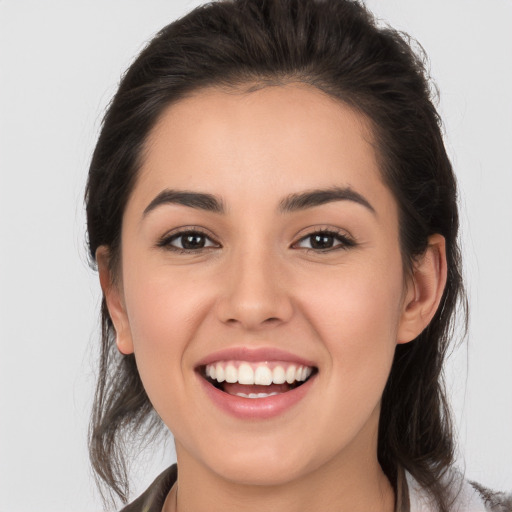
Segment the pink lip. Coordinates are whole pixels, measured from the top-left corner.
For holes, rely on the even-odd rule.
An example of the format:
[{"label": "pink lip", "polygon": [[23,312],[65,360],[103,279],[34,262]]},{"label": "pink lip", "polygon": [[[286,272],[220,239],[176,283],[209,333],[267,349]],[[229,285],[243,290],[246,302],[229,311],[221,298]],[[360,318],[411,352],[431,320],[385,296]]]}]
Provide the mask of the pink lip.
[{"label": "pink lip", "polygon": [[258,419],[269,419],[278,416],[295,405],[307,395],[316,380],[316,374],[311,377],[303,384],[298,387],[286,392],[264,398],[251,399],[228,394],[216,388],[199,374],[197,375],[206,394],[214,404],[222,410],[235,417],[241,419],[251,420]]},{"label": "pink lip", "polygon": [[316,363],[302,358],[289,352],[274,348],[260,348],[234,347],[221,350],[210,354],[198,362],[197,367],[213,363],[219,361],[235,360],[251,362],[278,361],[295,363],[300,365],[313,367]]}]

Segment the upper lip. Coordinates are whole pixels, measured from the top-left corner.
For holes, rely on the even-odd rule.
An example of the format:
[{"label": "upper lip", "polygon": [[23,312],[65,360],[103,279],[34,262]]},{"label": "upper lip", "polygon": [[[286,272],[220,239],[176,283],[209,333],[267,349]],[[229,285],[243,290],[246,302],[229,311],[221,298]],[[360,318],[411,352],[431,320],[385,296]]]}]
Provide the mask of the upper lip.
[{"label": "upper lip", "polygon": [[274,361],[278,361],[294,363],[305,366],[315,367],[315,363],[302,357],[284,350],[272,347],[264,347],[254,348],[243,346],[245,347],[236,347],[226,348],[212,353],[206,356],[197,363],[197,367],[205,366],[220,361],[227,361],[231,360],[238,361],[257,362]]}]

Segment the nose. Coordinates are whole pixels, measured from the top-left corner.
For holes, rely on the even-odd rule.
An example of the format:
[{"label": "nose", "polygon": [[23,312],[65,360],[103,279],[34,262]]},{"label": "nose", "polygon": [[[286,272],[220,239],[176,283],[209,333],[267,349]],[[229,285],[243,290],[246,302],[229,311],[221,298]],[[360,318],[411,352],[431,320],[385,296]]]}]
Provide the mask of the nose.
[{"label": "nose", "polygon": [[227,262],[225,274],[221,277],[222,282],[221,286],[222,292],[217,303],[217,317],[224,323],[231,325],[237,325],[247,330],[261,330],[273,325],[275,326],[289,321],[293,314],[293,306],[282,262],[269,250],[259,250],[254,252],[246,251],[236,255]]}]

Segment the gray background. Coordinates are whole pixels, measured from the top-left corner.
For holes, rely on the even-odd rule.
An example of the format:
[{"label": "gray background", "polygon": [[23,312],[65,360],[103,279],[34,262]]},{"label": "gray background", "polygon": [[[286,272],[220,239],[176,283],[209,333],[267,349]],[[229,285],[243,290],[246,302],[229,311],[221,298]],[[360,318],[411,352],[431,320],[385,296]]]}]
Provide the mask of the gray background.
[{"label": "gray background", "polygon": [[[94,0],[80,1],[0,0],[0,512],[99,511],[102,507],[93,485],[86,452],[86,433],[94,379],[98,329],[99,288],[95,273],[88,268],[84,240],[83,191],[87,168],[103,110],[112,95],[121,74],[149,37],[164,25],[199,3],[182,0]],[[445,122],[447,147],[460,181],[464,257],[472,314],[469,340],[451,356],[447,374],[460,441],[459,462],[469,477],[496,488],[512,490],[512,96],[512,2],[508,0],[371,0],[367,3],[379,17],[419,39],[430,57],[432,74],[441,91],[440,110]],[[174,458],[172,446],[163,451],[136,459],[136,493]]]}]

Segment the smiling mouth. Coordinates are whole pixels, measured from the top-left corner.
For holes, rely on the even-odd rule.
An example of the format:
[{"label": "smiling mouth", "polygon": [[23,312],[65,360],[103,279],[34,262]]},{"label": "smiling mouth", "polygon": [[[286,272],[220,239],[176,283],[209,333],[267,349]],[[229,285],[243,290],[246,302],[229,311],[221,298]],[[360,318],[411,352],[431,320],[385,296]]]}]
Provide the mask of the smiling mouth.
[{"label": "smiling mouth", "polygon": [[265,398],[286,393],[302,385],[318,372],[316,367],[307,366],[284,362],[261,362],[257,363],[242,361],[218,361],[200,367],[200,374],[215,388],[230,395],[252,399]]}]

